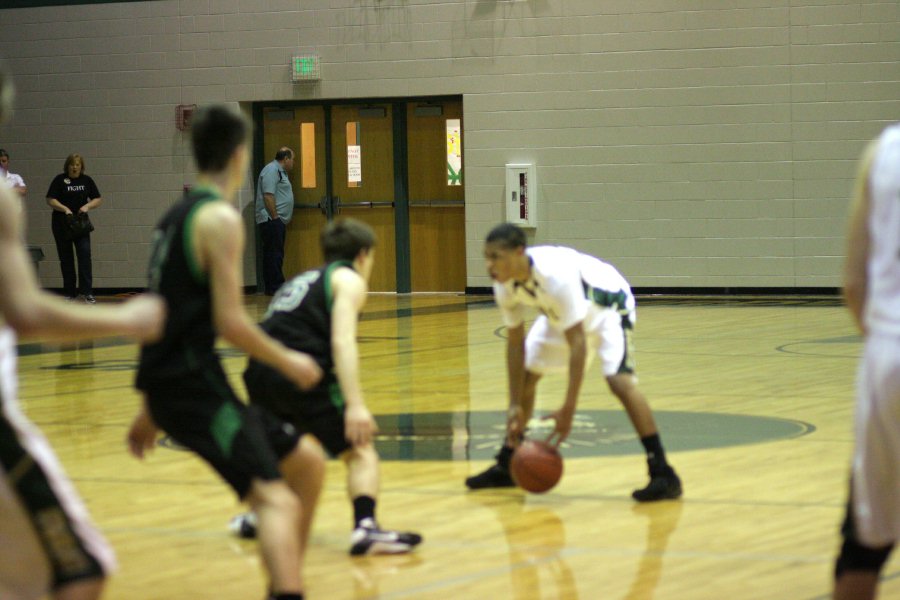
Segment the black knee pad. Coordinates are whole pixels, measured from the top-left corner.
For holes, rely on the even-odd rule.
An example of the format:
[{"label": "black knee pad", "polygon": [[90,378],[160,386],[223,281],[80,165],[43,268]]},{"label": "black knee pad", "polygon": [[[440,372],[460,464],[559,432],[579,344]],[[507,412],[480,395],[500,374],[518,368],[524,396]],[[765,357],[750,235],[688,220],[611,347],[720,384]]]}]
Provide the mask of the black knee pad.
[{"label": "black knee pad", "polygon": [[835,578],[840,577],[845,571],[858,571],[879,573],[893,549],[893,545],[880,548],[872,548],[864,546],[852,539],[844,539],[835,567]]}]

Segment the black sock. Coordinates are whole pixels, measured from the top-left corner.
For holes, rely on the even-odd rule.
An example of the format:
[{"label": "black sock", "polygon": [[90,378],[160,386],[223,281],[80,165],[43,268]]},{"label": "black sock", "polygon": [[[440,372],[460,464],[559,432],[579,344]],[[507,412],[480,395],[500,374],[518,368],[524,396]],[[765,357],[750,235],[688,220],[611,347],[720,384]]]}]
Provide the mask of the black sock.
[{"label": "black sock", "polygon": [[665,452],[663,448],[659,433],[641,438],[641,442],[646,452],[648,464],[650,468],[651,475],[663,472],[668,465],[666,459]]},{"label": "black sock", "polygon": [[369,518],[374,521],[376,500],[370,496],[362,495],[353,499],[353,503],[355,526],[358,527],[363,519]]},{"label": "black sock", "polygon": [[270,593],[268,600],[304,600],[304,596],[303,593],[282,593],[280,594]]},{"label": "black sock", "polygon": [[503,469],[508,471],[509,469],[510,462],[514,449],[505,442],[496,456],[496,460],[498,465]]}]

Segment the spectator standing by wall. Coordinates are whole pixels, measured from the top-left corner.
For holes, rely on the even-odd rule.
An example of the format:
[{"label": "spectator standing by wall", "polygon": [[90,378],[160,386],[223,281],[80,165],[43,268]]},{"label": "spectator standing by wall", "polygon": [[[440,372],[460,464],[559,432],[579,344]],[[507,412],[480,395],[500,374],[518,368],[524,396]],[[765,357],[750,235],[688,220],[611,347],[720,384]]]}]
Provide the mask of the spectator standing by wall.
[{"label": "spectator standing by wall", "polygon": [[[79,154],[69,154],[64,165],[64,172],[54,178],[48,190],[46,199],[48,204],[53,210],[51,226],[59,257],[63,280],[64,297],[71,300],[76,299],[76,291],[88,303],[93,305],[96,301],[93,294],[90,232],[78,234],[73,232],[72,222],[80,219],[85,220],[89,211],[98,207],[102,202],[102,197],[93,179],[85,173],[85,161]],[[78,263],[77,280],[77,289],[75,262],[76,254]]]},{"label": "spectator standing by wall", "polygon": [[264,291],[266,295],[273,295],[284,282],[283,266],[286,228],[292,217],[294,201],[292,187],[288,174],[294,163],[294,153],[289,147],[282,147],[276,153],[275,158],[262,169],[258,179],[255,199],[256,221],[262,243]]},{"label": "spectator standing by wall", "polygon": [[13,189],[20,197],[24,197],[27,193],[27,187],[23,179],[20,175],[13,173],[9,171],[9,164],[10,158],[8,153],[5,149],[0,149],[0,182],[5,183],[6,187]]}]

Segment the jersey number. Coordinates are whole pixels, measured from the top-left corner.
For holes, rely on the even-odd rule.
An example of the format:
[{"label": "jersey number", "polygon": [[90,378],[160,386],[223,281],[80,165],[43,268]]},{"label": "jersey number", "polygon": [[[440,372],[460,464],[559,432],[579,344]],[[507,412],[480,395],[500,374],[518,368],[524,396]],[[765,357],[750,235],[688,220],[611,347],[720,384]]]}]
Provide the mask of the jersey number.
[{"label": "jersey number", "polygon": [[264,320],[271,316],[274,312],[288,312],[292,311],[299,306],[309,291],[310,286],[316,282],[321,275],[321,271],[308,271],[295,277],[283,285],[277,292],[269,306],[264,318]]}]

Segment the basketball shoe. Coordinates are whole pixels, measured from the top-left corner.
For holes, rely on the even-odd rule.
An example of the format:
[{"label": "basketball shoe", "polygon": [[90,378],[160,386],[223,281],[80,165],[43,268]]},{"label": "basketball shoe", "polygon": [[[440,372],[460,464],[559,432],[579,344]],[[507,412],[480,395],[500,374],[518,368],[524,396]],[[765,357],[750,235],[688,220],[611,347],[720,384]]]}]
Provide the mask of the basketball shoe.
[{"label": "basketball shoe", "polygon": [[422,540],[422,536],[412,532],[400,532],[380,529],[375,521],[369,517],[361,520],[359,525],[355,528],[351,535],[351,541],[350,554],[355,556],[379,554],[400,554],[412,551]]},{"label": "basketball shoe", "polygon": [[481,473],[467,478],[464,482],[468,488],[473,490],[477,489],[494,488],[515,487],[516,485],[510,473],[509,466],[513,449],[504,445],[495,457],[496,463]]},{"label": "basketball shoe", "polygon": [[658,470],[651,469],[650,476],[650,480],[647,486],[641,489],[633,490],[632,497],[639,502],[649,502],[662,500],[679,498],[682,494],[682,487],[680,479],[671,466],[668,465]]},{"label": "basketball shoe", "polygon": [[516,485],[508,469],[505,469],[498,464],[494,464],[481,473],[467,478],[465,481],[467,488],[474,490],[478,489],[495,488],[515,487]]},{"label": "basketball shoe", "polygon": [[250,512],[233,517],[229,523],[229,530],[239,537],[246,539],[252,539],[256,538],[257,532],[257,522],[256,513]]}]

